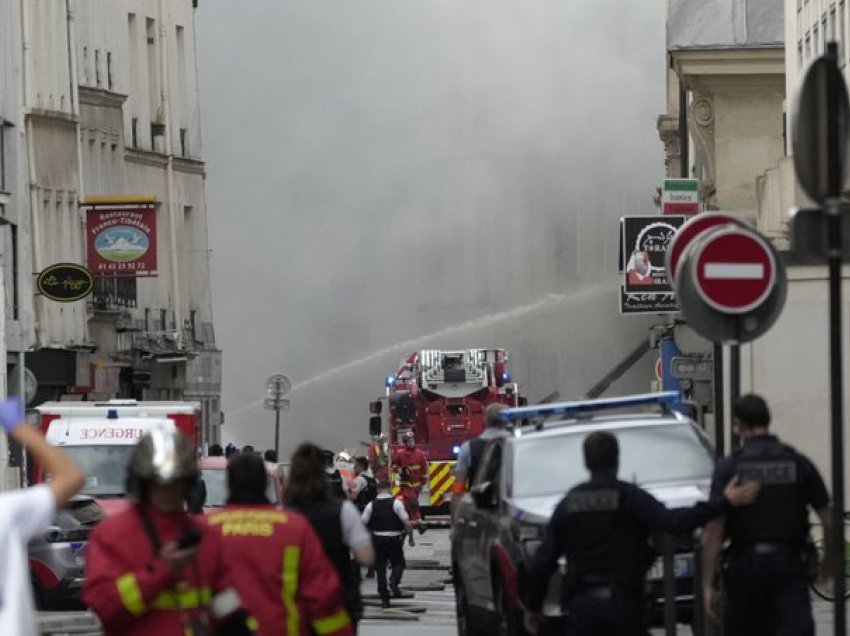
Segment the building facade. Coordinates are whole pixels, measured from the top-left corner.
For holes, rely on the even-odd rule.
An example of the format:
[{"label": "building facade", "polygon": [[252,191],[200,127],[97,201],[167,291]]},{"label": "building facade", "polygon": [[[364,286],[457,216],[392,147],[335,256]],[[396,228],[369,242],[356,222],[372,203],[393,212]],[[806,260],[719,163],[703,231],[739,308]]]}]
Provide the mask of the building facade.
[{"label": "building facade", "polygon": [[[786,265],[789,283],[786,302],[778,320],[765,335],[741,347],[741,390],[762,393],[771,405],[774,429],[780,436],[812,457],[824,476],[830,472],[830,405],[827,267],[796,264],[790,251],[789,216],[794,207],[812,206],[797,185],[792,154],[793,110],[802,69],[813,59],[823,53],[828,40],[838,41],[840,65],[847,77],[849,53],[846,39],[850,26],[846,0],[668,0],[668,85],[675,93],[669,105],[687,104],[688,136],[679,135],[679,109],[673,108],[659,119],[659,131],[668,153],[668,170],[678,168],[678,150],[691,175],[704,178],[704,207],[736,213],[773,240]],[[700,139],[699,109],[710,110],[701,103],[703,86],[710,88],[711,113],[709,135]],[[720,96],[716,87],[735,84],[735,92]],[[682,101],[676,98],[680,80],[687,91]],[[845,361],[850,353],[846,335],[842,346]],[[710,74],[708,83],[694,76]],[[845,396],[850,386],[845,372]],[[850,293],[850,288],[845,279],[844,294]],[[720,107],[729,109],[724,117]],[[845,439],[845,454],[850,448]],[[845,489],[850,484],[845,474]]]},{"label": "building facade", "polygon": [[[31,404],[50,399],[103,399],[122,396],[148,400],[201,400],[206,440],[217,440],[220,420],[221,354],[215,343],[211,305],[204,163],[202,157],[194,19],[197,4],[191,0],[41,0],[3,3],[3,85],[15,98],[4,92],[3,112],[11,171],[6,230],[4,273],[11,292],[6,294],[7,342],[12,367],[22,353],[38,391]],[[142,272],[123,269],[95,271],[94,293],[81,302],[59,303],[37,293],[33,275],[58,262],[89,264],[95,242],[105,239],[88,226],[95,212],[132,212],[141,207],[151,210],[143,243],[155,257],[155,266]],[[122,240],[122,229],[104,237],[109,241]],[[10,383],[23,374],[19,369],[10,375]]]}]

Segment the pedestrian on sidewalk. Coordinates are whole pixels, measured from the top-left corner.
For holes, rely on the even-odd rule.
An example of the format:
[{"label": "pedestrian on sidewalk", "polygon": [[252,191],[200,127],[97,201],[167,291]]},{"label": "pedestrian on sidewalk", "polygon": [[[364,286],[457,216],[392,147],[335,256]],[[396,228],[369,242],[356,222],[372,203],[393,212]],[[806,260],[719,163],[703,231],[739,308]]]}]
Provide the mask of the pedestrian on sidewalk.
[{"label": "pedestrian on sidewalk", "polygon": [[362,604],[360,594],[360,565],[370,567],[374,561],[374,552],[368,531],[361,520],[359,512],[351,501],[332,495],[325,467],[325,457],[323,451],[313,444],[305,443],[297,448],[291,458],[289,477],[285,492],[284,509],[297,511],[307,517],[320,540],[327,556],[337,571],[342,587],[345,607],[352,620],[355,633],[357,623],[362,615]]},{"label": "pedestrian on sidewalk", "polygon": [[307,519],[293,510],[283,511],[272,504],[266,496],[268,479],[264,462],[257,454],[243,454],[233,459],[227,466],[228,499],[223,509],[212,513],[207,517],[209,524],[221,534],[227,560],[230,566],[235,586],[248,611],[258,624],[258,636],[279,635],[285,625],[287,634],[300,635],[309,629],[318,636],[347,636],[353,633],[350,619],[343,606],[339,577],[325,554],[318,537]]},{"label": "pedestrian on sidewalk", "polygon": [[[378,484],[378,496],[365,507],[362,516],[363,521],[369,529],[375,550],[375,567],[377,574],[377,588],[383,609],[390,606],[390,597],[401,598],[402,594],[399,587],[405,567],[403,548],[405,533],[412,533],[412,527],[408,514],[401,500],[392,496],[389,482],[381,480]],[[391,573],[388,587],[386,570],[389,564]]]},{"label": "pedestrian on sidewalk", "polygon": [[0,635],[34,636],[38,633],[33,605],[29,571],[27,565],[27,543],[47,529],[57,509],[62,507],[77,493],[84,483],[84,476],[74,463],[59,449],[49,444],[35,428],[26,424],[22,404],[16,397],[0,403],[0,421],[6,434],[26,448],[51,478],[48,483],[25,489],[7,492],[0,495],[0,612]]}]

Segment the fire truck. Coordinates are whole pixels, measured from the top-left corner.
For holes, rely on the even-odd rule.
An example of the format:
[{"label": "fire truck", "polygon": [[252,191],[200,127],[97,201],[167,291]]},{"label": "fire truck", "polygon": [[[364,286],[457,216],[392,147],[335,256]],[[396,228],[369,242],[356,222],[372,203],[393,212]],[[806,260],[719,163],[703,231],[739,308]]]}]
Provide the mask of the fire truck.
[{"label": "fire truck", "polygon": [[[128,506],[125,498],[125,481],[126,467],[132,450],[141,436],[155,426],[175,427],[186,435],[196,448],[202,444],[200,404],[196,402],[138,402],[134,400],[112,400],[104,402],[47,402],[36,407],[40,418],[40,428],[49,443],[61,447],[86,474],[82,493],[94,497],[109,515]],[[34,482],[43,481],[41,466],[35,465],[32,472]]]},{"label": "fire truck", "polygon": [[[402,447],[402,435],[413,431],[417,446],[424,450],[429,460],[428,480],[420,498],[420,506],[433,510],[448,503],[454,481],[453,470],[461,446],[464,442],[481,434],[484,428],[484,410],[491,403],[503,403],[511,407],[525,405],[526,399],[521,397],[508,369],[508,355],[504,349],[479,349],[453,350],[417,350],[403,360],[397,372],[385,379],[385,398],[370,403],[370,434],[374,440],[383,435],[387,436],[391,455]],[[382,418],[384,401],[388,407]]]}]

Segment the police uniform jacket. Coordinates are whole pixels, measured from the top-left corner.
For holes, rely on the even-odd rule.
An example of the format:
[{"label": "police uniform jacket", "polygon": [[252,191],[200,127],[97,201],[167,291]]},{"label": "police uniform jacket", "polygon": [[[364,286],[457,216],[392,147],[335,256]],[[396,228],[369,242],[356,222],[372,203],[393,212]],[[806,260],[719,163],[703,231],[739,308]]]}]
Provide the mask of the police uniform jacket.
[{"label": "police uniform jacket", "polygon": [[615,587],[632,596],[640,597],[647,570],[656,556],[648,544],[650,533],[659,531],[676,533],[695,529],[731,507],[722,495],[689,508],[669,509],[647,492],[636,485],[618,480],[613,474],[599,473],[592,475],[590,480],[572,488],[556,507],[547,530],[544,542],[536,554],[528,578],[527,606],[530,611],[539,612],[552,574],[561,555],[565,555],[567,561],[566,594],[588,586],[605,585]]},{"label": "police uniform jacket", "polygon": [[712,481],[712,495],[716,496],[734,476],[757,481],[762,487],[753,505],[733,509],[727,514],[726,532],[730,539],[732,551],[740,550],[757,543],[782,543],[802,547],[809,534],[808,505],[817,510],[829,505],[829,498],[822,478],[810,460],[772,435],[759,435],[749,439],[729,457],[719,463]]}]

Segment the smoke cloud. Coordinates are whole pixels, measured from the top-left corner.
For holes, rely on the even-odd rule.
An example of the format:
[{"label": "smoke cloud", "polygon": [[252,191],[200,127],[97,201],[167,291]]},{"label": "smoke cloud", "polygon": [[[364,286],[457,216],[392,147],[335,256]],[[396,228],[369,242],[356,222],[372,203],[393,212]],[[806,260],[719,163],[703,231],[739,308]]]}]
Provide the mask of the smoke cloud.
[{"label": "smoke cloud", "polygon": [[[653,214],[652,195],[664,169],[654,118],[665,109],[664,5],[663,0],[571,2],[560,0],[365,0],[354,2],[323,0],[202,2],[197,14],[215,314],[218,341],[224,352],[224,440],[270,447],[273,439],[273,415],[261,409],[267,375],[280,371],[293,380],[292,410],[284,415],[284,453],[306,438],[337,448],[366,438],[369,401],[382,393],[383,377],[395,371],[401,358],[416,348],[508,347],[515,378],[533,401],[557,389],[565,398],[581,394],[646,335],[647,319],[618,316],[617,276],[618,218],[624,214]],[[646,390],[651,374],[649,361],[636,369],[612,391]]]}]

